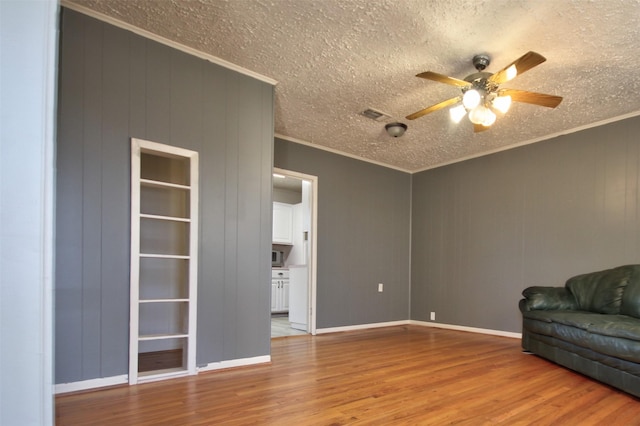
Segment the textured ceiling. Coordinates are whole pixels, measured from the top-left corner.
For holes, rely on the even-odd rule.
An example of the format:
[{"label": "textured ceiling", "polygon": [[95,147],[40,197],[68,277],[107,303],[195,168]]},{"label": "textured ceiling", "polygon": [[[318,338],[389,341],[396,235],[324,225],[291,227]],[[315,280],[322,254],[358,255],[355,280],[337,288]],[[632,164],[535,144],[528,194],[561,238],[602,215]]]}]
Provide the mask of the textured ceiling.
[{"label": "textured ceiling", "polygon": [[[422,170],[549,137],[640,112],[640,0],[486,0],[100,0],[62,0],[65,6],[79,5],[278,81],[275,91],[275,132],[279,135],[409,171]],[[496,72],[531,49],[547,57],[547,61],[502,86],[563,96],[565,99],[556,110],[518,102],[487,131],[476,134],[467,118],[457,125],[450,122],[446,108],[410,122],[404,116],[459,94],[457,87],[417,78],[415,74],[428,70],[462,79],[475,71],[470,60],[477,53],[487,53],[492,58],[488,71]],[[385,134],[384,123],[399,120],[410,126],[403,137],[395,139]],[[379,123],[358,114],[369,106],[389,114],[392,118]]]}]

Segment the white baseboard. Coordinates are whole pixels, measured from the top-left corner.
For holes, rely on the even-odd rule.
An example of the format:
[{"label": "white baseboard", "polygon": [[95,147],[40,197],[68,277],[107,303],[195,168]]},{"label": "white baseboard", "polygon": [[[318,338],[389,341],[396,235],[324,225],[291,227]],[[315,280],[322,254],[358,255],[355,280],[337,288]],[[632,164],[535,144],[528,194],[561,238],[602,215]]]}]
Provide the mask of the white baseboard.
[{"label": "white baseboard", "polygon": [[[61,384],[56,384],[54,390],[54,394],[61,394],[86,390],[95,389],[111,386],[124,384],[128,384],[128,375],[115,376]],[[271,356],[263,356],[225,361],[210,363],[203,367],[198,367],[197,372],[223,369],[257,364],[268,363],[271,361]],[[138,381],[141,383],[155,380],[143,380]]]},{"label": "white baseboard", "polygon": [[321,334],[360,330],[373,328],[388,327],[402,325],[415,325],[438,328],[469,332],[513,338],[521,339],[521,333],[508,332],[504,331],[471,327],[446,324],[413,320],[403,320],[398,321],[379,323],[363,324],[359,325],[338,327],[317,329],[316,333]]},{"label": "white baseboard", "polygon": [[402,321],[397,321],[378,323],[363,324],[350,326],[346,326],[336,327],[317,329],[315,334],[323,334],[339,332],[351,331],[367,329],[375,328],[388,327],[402,325],[406,325],[410,324],[410,320],[400,320]]},{"label": "white baseboard", "polygon": [[[394,326],[405,325],[415,325],[492,335],[513,338],[522,339],[521,333],[508,332],[504,331],[446,324],[412,320],[397,321],[356,325],[318,329],[316,331],[317,334],[323,334]],[[115,376],[61,384],[56,384],[54,390],[55,394],[60,394],[117,385],[124,384],[128,384],[128,375]],[[223,361],[210,363],[203,367],[198,367],[198,372],[205,371],[209,371],[268,363],[272,361],[270,355]]]},{"label": "white baseboard", "polygon": [[205,371],[210,371],[230,368],[246,366],[267,363],[271,362],[271,358],[269,354],[264,356],[260,356],[249,358],[230,360],[223,361],[210,363],[203,367],[198,367],[198,372]]},{"label": "white baseboard", "polygon": [[522,333],[509,332],[497,330],[479,328],[438,323],[422,321],[410,320],[409,323],[415,325],[438,328],[469,332],[499,336],[513,338],[522,339]]},{"label": "white baseboard", "polygon": [[93,379],[83,381],[59,384],[55,384],[54,391],[55,394],[60,394],[85,390],[105,387],[123,384],[128,384],[128,375],[120,375],[116,376]]}]

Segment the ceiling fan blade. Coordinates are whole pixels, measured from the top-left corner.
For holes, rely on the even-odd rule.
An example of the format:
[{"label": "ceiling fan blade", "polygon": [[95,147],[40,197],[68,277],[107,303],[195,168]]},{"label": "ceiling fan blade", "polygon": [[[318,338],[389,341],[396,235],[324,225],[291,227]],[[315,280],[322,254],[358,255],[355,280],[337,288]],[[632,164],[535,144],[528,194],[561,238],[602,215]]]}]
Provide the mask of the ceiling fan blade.
[{"label": "ceiling fan blade", "polygon": [[[546,61],[546,58],[536,52],[530,51],[524,55],[494,74],[489,77],[488,81],[496,84],[500,84],[510,80],[536,66]],[[515,68],[516,73],[514,75],[512,67]]]},{"label": "ceiling fan blade", "polygon": [[553,108],[557,107],[562,102],[563,98],[559,96],[545,94],[513,89],[502,89],[498,91],[498,96],[510,96],[513,102],[514,101],[526,103]]},{"label": "ceiling fan blade", "polygon": [[491,127],[487,127],[480,124],[474,124],[474,133],[477,133],[485,131],[489,129]]},{"label": "ceiling fan blade", "polygon": [[460,87],[468,87],[472,85],[469,82],[451,77],[433,72],[427,71],[416,75],[418,77],[455,86]]},{"label": "ceiling fan blade", "polygon": [[442,109],[446,107],[457,103],[461,101],[462,97],[458,96],[459,97],[452,98],[431,106],[427,108],[421,110],[407,116],[406,115],[406,119],[413,120],[435,111]]}]

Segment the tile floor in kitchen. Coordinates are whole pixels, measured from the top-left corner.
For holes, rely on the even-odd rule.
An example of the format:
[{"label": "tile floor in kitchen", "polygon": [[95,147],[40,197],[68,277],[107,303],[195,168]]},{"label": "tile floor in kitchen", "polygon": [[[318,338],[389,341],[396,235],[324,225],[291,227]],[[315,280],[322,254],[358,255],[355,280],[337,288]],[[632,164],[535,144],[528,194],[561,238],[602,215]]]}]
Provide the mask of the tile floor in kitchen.
[{"label": "tile floor in kitchen", "polygon": [[273,314],[271,317],[271,338],[278,337],[292,336],[299,335],[303,335],[307,334],[306,332],[292,328],[291,329],[287,314]]}]

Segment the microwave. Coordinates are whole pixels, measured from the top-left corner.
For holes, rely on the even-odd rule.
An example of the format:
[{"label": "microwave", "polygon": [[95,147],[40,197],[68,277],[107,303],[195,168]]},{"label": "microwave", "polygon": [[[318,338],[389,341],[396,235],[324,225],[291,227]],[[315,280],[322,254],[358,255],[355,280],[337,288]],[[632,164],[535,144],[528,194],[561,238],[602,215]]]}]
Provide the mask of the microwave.
[{"label": "microwave", "polygon": [[281,251],[272,250],[272,267],[280,267],[284,266],[284,260],[283,255],[285,254]]}]

